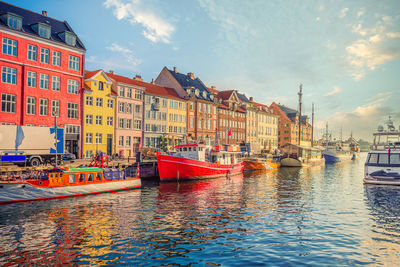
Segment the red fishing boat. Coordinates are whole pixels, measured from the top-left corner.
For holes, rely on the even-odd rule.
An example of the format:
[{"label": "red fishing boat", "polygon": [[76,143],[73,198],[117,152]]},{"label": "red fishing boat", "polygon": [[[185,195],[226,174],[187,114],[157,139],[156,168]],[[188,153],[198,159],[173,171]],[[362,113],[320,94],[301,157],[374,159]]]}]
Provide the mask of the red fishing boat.
[{"label": "red fishing boat", "polygon": [[227,177],[235,175],[242,174],[243,170],[243,162],[239,162],[240,148],[239,146],[230,146],[226,145],[222,146],[216,146],[212,148],[201,144],[186,144],[176,146],[177,153],[169,154],[163,154],[157,151],[157,159],[160,181],[192,180],[199,179],[204,179],[222,177]]},{"label": "red fishing boat", "polygon": [[54,199],[61,198],[103,193],[137,188],[141,188],[141,181],[139,177],[139,169],[133,170],[121,170],[114,168],[108,168],[108,161],[104,161],[102,156],[94,160],[88,167],[71,168],[65,167],[54,168],[50,170],[42,172],[38,172],[25,178],[17,178],[13,177],[6,180],[0,181],[0,204],[4,204],[27,201]]}]

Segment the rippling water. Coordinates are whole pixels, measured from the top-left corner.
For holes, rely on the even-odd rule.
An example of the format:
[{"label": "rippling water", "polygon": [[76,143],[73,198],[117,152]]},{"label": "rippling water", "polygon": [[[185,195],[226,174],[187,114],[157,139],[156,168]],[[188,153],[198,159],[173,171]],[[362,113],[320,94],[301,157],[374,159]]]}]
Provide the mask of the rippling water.
[{"label": "rippling water", "polygon": [[16,204],[0,206],[0,265],[54,265],[61,264],[150,266],[169,265],[229,266],[282,265],[356,265],[367,264],[398,265],[400,261],[400,187],[364,186],[362,182],[364,157],[358,161],[309,169],[283,169],[273,172],[252,174],[251,176],[175,184],[145,184],[141,190],[130,191],[69,199]]}]

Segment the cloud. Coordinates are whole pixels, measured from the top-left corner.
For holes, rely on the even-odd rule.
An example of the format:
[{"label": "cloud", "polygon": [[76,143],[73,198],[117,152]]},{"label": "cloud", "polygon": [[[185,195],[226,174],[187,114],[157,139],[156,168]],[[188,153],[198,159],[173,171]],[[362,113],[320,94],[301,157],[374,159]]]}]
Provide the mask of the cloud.
[{"label": "cloud", "polygon": [[366,75],[367,71],[373,71],[379,66],[384,64],[389,61],[400,58],[400,47],[398,42],[396,42],[400,35],[400,33],[388,31],[388,28],[393,27],[393,18],[386,16],[380,16],[374,26],[367,28],[363,28],[361,22],[352,27],[353,32],[361,37],[346,47],[346,50],[348,54],[347,59],[349,66],[349,71],[354,80],[359,81]]},{"label": "cloud", "polygon": [[316,19],[316,21],[320,21],[320,17],[316,17],[315,21]]},{"label": "cloud", "polygon": [[341,93],[341,89],[339,87],[335,86],[334,86],[332,91],[329,92],[324,95],[324,96],[328,97],[336,95]]},{"label": "cloud", "polygon": [[392,92],[386,92],[382,93],[379,93],[376,95],[365,100],[368,102],[372,104],[372,103],[376,104],[377,103],[382,103],[386,102],[391,98],[392,94]]},{"label": "cloud", "polygon": [[340,18],[344,18],[347,14],[347,13],[349,10],[349,8],[343,8],[339,14],[338,17]]},{"label": "cloud", "polygon": [[135,71],[136,73],[137,69],[136,66],[129,64],[118,58],[100,58],[97,56],[89,56],[85,59],[86,65],[85,63],[85,67],[90,68],[98,69],[100,68],[106,70],[106,71],[111,70],[116,70]]},{"label": "cloud", "polygon": [[121,54],[127,62],[134,66],[138,65],[140,62],[134,55],[133,51],[128,48],[122,46],[114,42],[109,46],[105,48],[108,50]]},{"label": "cloud", "polygon": [[144,29],[142,33],[144,36],[146,38],[152,42],[157,43],[157,42],[170,43],[171,36],[175,29],[174,26],[169,23],[160,17],[147,7],[139,0],[131,0],[127,2],[123,0],[107,0],[102,4],[107,8],[111,8],[115,17],[119,20],[127,20],[133,25],[140,24]]},{"label": "cloud", "polygon": [[361,8],[357,13],[357,16],[358,18],[364,15],[366,10],[365,8]]}]

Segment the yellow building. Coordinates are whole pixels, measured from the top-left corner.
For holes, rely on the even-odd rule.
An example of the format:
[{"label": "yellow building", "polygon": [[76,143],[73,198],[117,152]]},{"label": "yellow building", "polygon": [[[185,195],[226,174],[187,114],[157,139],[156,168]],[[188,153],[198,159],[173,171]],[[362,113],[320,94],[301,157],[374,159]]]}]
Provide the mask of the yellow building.
[{"label": "yellow building", "polygon": [[85,158],[92,158],[96,153],[101,152],[107,155],[111,155],[115,153],[115,115],[117,94],[112,89],[112,82],[102,69],[95,71],[85,71],[85,75],[83,97],[83,154]]},{"label": "yellow building", "polygon": [[173,93],[171,90],[170,97],[168,107],[168,116],[167,125],[169,144],[171,146],[175,146],[184,142],[185,142],[186,133],[187,127],[187,102],[181,98],[177,95],[173,95]]},{"label": "yellow building", "polygon": [[268,152],[272,153],[277,149],[278,145],[278,116],[272,113],[267,106],[259,103],[253,102],[258,109],[257,120],[258,118],[258,137],[262,152]]}]

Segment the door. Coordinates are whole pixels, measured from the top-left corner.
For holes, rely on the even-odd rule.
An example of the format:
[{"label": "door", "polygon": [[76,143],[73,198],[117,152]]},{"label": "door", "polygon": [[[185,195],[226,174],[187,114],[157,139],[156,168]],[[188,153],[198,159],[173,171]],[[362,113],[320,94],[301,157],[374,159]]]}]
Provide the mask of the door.
[{"label": "door", "polygon": [[109,134],[107,136],[107,155],[111,156],[112,154],[112,136],[113,135]]}]

